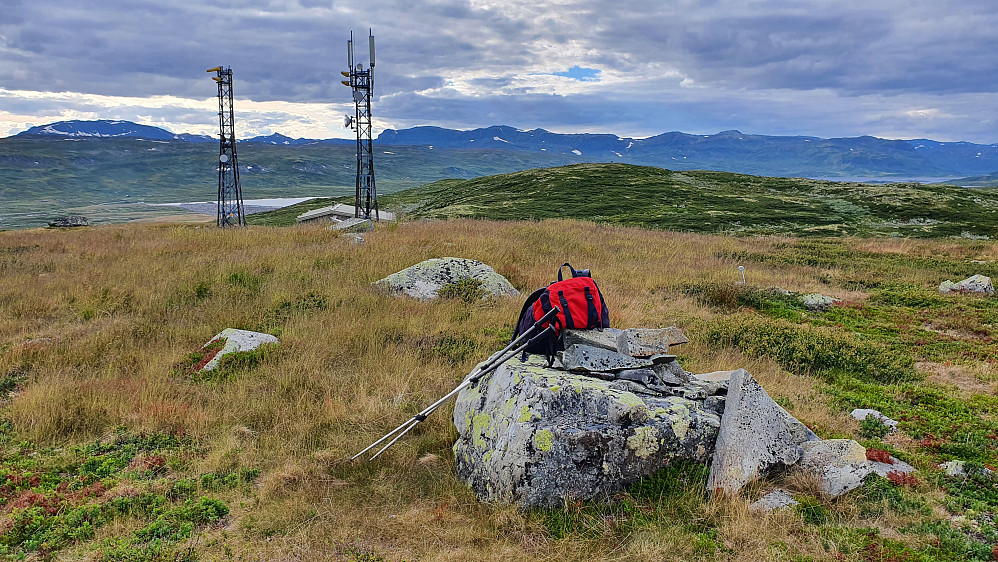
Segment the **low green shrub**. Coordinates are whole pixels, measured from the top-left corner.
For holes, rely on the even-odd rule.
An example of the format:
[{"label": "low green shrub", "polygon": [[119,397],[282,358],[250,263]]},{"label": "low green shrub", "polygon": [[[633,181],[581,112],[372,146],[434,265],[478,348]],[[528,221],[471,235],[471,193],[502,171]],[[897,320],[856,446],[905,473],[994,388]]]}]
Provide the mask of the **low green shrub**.
[{"label": "low green shrub", "polygon": [[446,284],[440,287],[437,292],[438,296],[443,299],[457,299],[470,304],[483,300],[488,294],[484,287],[484,283],[482,280],[473,278],[466,278],[458,281]]},{"label": "low green shrub", "polygon": [[889,384],[918,379],[911,356],[877,343],[859,339],[852,336],[779,320],[761,320],[739,316],[716,320],[706,324],[702,336],[707,343],[720,347],[735,347],[750,355],[774,359],[790,372],[803,375],[822,373],[845,373],[866,380]]}]

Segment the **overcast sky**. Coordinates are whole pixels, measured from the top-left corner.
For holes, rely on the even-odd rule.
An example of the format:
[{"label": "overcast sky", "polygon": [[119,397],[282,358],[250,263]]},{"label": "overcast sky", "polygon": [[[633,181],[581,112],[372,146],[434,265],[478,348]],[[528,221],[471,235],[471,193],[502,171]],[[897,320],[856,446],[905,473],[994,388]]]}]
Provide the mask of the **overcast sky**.
[{"label": "overcast sky", "polygon": [[205,69],[221,64],[233,67],[238,137],[275,132],[312,138],[349,137],[341,115],[353,111],[348,89],[339,83],[346,64],[345,43],[351,28],[365,39],[370,26],[376,37],[375,130],[430,125],[466,129],[499,124],[564,132],[605,132],[638,138],[674,130],[707,134],[735,128],[746,133],[832,137],[866,135],[998,143],[998,11],[993,0],[580,0],[353,0],[0,0],[0,136],[63,119],[125,119],[182,132],[215,133],[216,89]]}]

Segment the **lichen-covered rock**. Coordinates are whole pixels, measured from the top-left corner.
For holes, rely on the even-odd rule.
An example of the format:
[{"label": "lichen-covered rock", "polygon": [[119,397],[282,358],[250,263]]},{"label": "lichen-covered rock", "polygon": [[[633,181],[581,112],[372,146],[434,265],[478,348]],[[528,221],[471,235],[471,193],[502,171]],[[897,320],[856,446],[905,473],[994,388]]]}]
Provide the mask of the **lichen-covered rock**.
[{"label": "lichen-covered rock", "polygon": [[487,296],[515,295],[519,294],[512,284],[490,266],[476,260],[448,257],[446,258],[433,258],[419,263],[389,276],[374,283],[374,285],[395,294],[405,294],[423,300],[431,300],[439,297],[438,292],[441,287],[468,279],[475,279],[481,281],[481,287]]},{"label": "lichen-covered rock", "polygon": [[565,498],[582,500],[609,496],[646,475],[652,475],[673,459],[689,459],[702,462],[710,460],[720,422],[716,413],[706,410],[701,402],[678,397],[638,394],[615,386],[640,384],[627,380],[607,381],[546,367],[544,359],[530,355],[525,362],[516,357],[458,394],[453,419],[460,435],[454,446],[457,473],[483,501],[518,504],[523,507],[562,505]]},{"label": "lichen-covered rock", "polygon": [[796,463],[801,457],[801,444],[819,438],[776,403],[747,371],[740,369],[731,374],[707,488],[712,491],[737,492],[747,483],[777,467],[788,467]]},{"label": "lichen-covered rock", "polygon": [[873,465],[866,457],[866,449],[854,440],[844,439],[830,439],[805,443],[802,447],[801,467],[815,474],[818,478],[820,488],[831,497],[836,497],[861,486],[864,479],[875,472]]},{"label": "lichen-covered rock", "polygon": [[223,357],[229,354],[242,351],[250,351],[264,344],[277,344],[278,340],[275,336],[268,334],[251,331],[227,328],[206,343],[204,348],[219,340],[225,340],[225,345],[211,360],[202,367],[201,371],[211,371],[218,367]]},{"label": "lichen-covered rock", "polygon": [[941,283],[939,289],[940,294],[959,293],[974,293],[992,295],[996,293],[990,277],[978,274],[956,283],[948,280]]}]

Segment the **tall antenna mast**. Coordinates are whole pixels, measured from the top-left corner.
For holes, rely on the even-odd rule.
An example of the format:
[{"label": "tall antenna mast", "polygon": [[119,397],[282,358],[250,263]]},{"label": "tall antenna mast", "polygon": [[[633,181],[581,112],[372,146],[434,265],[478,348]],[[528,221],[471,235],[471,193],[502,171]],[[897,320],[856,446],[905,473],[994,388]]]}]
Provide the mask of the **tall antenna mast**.
[{"label": "tall antenna mast", "polygon": [[346,116],[345,125],[356,130],[356,157],[357,163],[355,217],[379,220],[377,196],[374,172],[372,130],[371,98],[373,90],[373,73],[375,65],[375,46],[373,32],[369,30],[369,66],[366,70],[360,62],[355,63],[353,31],[347,43],[348,65],[349,69],[340,73],[349,80],[342,80],[343,84],[351,88],[355,105],[355,116]]},{"label": "tall antenna mast", "polygon": [[218,73],[212,79],[217,83],[218,89],[220,136],[220,144],[218,162],[218,196],[217,227],[222,228],[229,226],[246,226],[242,194],[239,179],[239,172],[236,151],[236,143],[234,131],[234,118],[231,68],[218,66],[206,71]]}]

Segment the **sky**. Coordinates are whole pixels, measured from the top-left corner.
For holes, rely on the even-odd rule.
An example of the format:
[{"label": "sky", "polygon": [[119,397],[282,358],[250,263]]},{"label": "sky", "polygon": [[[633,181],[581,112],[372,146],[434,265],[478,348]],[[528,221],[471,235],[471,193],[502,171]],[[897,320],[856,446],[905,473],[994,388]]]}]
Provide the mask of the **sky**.
[{"label": "sky", "polygon": [[[233,68],[237,137],[277,132],[296,138],[352,137],[342,115],[354,112],[349,89],[339,83],[346,68],[346,41],[352,29],[364,47],[369,27],[376,37],[374,130],[430,125],[462,129],[501,125],[561,132],[599,132],[639,138],[674,130],[704,135],[734,129],[759,135],[866,136],[998,143],[998,13],[992,0],[429,0],[0,0],[0,136],[15,134],[31,126],[69,119],[124,119],[180,132],[216,134],[217,90],[205,69],[219,65]],[[367,64],[366,48],[359,48],[358,59]]]}]

